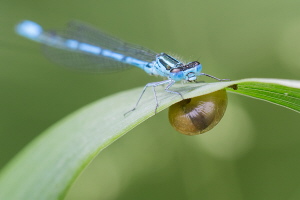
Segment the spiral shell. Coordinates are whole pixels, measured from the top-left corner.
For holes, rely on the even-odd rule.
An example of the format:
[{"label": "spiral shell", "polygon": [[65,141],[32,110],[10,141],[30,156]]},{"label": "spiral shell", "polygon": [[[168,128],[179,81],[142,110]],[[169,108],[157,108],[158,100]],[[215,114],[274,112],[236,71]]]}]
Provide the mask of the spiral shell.
[{"label": "spiral shell", "polygon": [[225,112],[227,105],[228,100],[226,90],[222,89],[215,92],[200,96],[189,99],[185,99],[169,107],[169,120],[172,126],[179,132],[186,135],[196,135],[201,134],[208,131],[217,125],[222,118]]}]

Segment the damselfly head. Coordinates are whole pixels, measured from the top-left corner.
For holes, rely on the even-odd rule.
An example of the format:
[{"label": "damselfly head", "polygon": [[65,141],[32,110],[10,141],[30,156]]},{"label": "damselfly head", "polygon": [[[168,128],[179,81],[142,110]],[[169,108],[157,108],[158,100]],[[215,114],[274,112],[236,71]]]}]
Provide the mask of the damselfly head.
[{"label": "damselfly head", "polygon": [[188,82],[192,82],[196,80],[197,78],[201,73],[202,69],[202,65],[197,61],[193,61],[188,63],[182,67],[185,74],[185,80],[190,81]]},{"label": "damselfly head", "polygon": [[191,82],[195,81],[200,74],[201,74],[202,66],[198,61],[195,61],[191,62],[176,68],[170,70],[170,78],[176,81],[181,80],[185,80]]}]

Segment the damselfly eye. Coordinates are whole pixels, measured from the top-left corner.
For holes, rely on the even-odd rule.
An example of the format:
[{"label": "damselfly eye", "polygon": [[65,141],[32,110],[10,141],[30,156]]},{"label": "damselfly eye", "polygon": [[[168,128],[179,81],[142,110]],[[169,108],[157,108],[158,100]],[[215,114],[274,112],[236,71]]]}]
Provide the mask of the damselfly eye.
[{"label": "damselfly eye", "polygon": [[184,66],[187,68],[193,68],[201,64],[197,61],[192,61],[194,62],[191,62]]},{"label": "damselfly eye", "polygon": [[227,105],[227,94],[225,89],[224,89],[208,94],[200,96],[190,99],[186,99],[179,102],[169,107],[169,120],[172,126],[179,132],[186,135],[196,135],[201,134],[208,131],[217,125],[223,116],[225,112]]}]

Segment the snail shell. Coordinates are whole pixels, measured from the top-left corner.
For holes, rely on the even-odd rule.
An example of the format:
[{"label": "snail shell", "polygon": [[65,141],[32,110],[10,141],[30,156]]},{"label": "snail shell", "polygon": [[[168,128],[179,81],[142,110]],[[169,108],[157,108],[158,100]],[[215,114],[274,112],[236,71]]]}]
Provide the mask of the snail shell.
[{"label": "snail shell", "polygon": [[169,107],[169,120],[172,126],[179,132],[186,135],[196,135],[201,134],[208,131],[217,125],[223,116],[225,112],[227,105],[228,100],[227,99],[227,94],[225,89],[223,89],[218,91],[204,95],[189,99],[185,99]]}]

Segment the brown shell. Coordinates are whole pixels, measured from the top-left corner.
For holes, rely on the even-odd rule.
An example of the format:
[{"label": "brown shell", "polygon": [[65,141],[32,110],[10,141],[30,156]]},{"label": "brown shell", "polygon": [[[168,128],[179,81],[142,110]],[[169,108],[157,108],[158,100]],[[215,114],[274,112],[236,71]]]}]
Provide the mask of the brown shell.
[{"label": "brown shell", "polygon": [[227,99],[227,94],[225,89],[223,89],[218,91],[190,99],[185,99],[169,107],[169,120],[172,126],[179,132],[186,135],[196,135],[201,134],[208,131],[217,125],[223,116],[225,112],[227,105],[228,100]]}]

